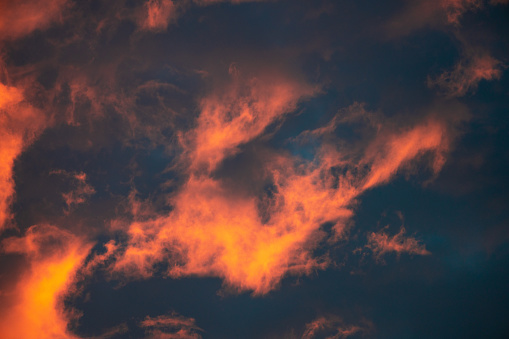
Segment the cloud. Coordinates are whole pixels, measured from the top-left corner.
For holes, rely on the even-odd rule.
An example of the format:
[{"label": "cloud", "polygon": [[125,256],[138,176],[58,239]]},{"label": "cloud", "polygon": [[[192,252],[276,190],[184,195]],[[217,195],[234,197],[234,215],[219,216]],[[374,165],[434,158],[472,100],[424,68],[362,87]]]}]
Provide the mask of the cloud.
[{"label": "cloud", "polygon": [[146,329],[146,339],[176,339],[180,338],[185,339],[198,339],[203,337],[198,333],[204,331],[196,325],[195,319],[191,318],[186,318],[174,312],[170,314],[158,316],[153,318],[148,316],[140,323],[140,327]]},{"label": "cloud", "polygon": [[367,152],[364,162],[368,161],[372,163],[371,168],[367,177],[363,188],[366,189],[386,182],[392,178],[400,168],[404,167],[411,160],[415,158],[420,154],[431,151],[435,154],[434,161],[432,165],[433,170],[437,172],[441,169],[445,161],[445,155],[448,150],[449,144],[446,126],[438,120],[430,119],[430,120],[407,131],[384,138],[373,144]]},{"label": "cloud", "polygon": [[66,313],[64,309],[63,298],[66,294],[73,290],[73,281],[77,270],[84,260],[91,247],[75,236],[54,226],[46,225],[37,225],[28,229],[25,236],[20,238],[8,238],[3,240],[2,245],[3,252],[9,254],[20,254],[26,258],[28,265],[15,285],[8,292],[7,301],[0,307],[0,336],[5,339],[56,338],[78,338],[68,331],[68,323],[72,317],[72,313]]},{"label": "cloud", "polygon": [[193,2],[198,4],[201,5],[209,5],[213,4],[226,2],[234,4],[246,3],[255,2],[260,2],[275,1],[273,0],[193,0]]},{"label": "cloud", "polygon": [[364,336],[371,331],[371,324],[367,323],[358,325],[346,324],[340,317],[332,315],[322,316],[317,318],[311,322],[306,324],[302,339],[324,338],[331,339],[347,338],[353,335],[359,336]]},{"label": "cloud", "polygon": [[505,67],[502,62],[492,57],[488,54],[484,53],[465,58],[459,61],[451,71],[446,71],[435,78],[428,78],[428,85],[437,87],[446,95],[450,97],[458,97],[463,96],[469,92],[475,92],[479,83],[483,80],[494,80],[500,78]]},{"label": "cloud", "polygon": [[[485,47],[480,47],[463,37],[460,29],[460,19],[466,12],[479,10],[484,7],[485,2],[481,0],[420,0],[416,1],[409,1],[403,10],[385,25],[387,36],[394,38],[405,36],[420,28],[431,27],[449,32],[452,30],[459,43],[463,56],[451,71],[445,71],[437,77],[428,77],[428,87],[437,87],[447,97],[460,97],[470,92],[475,92],[480,81],[499,79],[505,66],[501,61],[491,56],[489,50]],[[490,2],[490,5],[496,5],[498,2]]]},{"label": "cloud", "polygon": [[385,32],[391,37],[400,37],[405,36],[417,30],[430,27],[437,28],[444,28],[452,26],[459,26],[460,20],[464,13],[477,10],[483,7],[483,0],[412,0],[406,2],[402,10],[388,21],[385,26]]},{"label": "cloud", "polygon": [[147,0],[144,4],[143,8],[139,10],[137,23],[141,30],[146,31],[159,32],[163,32],[167,30],[169,25],[177,22],[177,19],[187,11],[191,5],[206,6],[222,3],[240,4],[241,3],[258,2],[273,1],[275,0]]},{"label": "cloud", "polygon": [[[6,239],[2,244],[5,261],[12,257],[22,258],[21,277],[1,293],[7,302],[1,308],[0,337],[48,337],[75,338],[68,326],[77,316],[64,308],[67,293],[74,293],[76,281],[91,289],[91,296],[112,284],[93,280],[109,272],[120,280],[161,275],[176,279],[183,277],[213,277],[229,290],[264,295],[279,288],[284,278],[309,275],[333,265],[336,248],[356,235],[351,222],[364,193],[420,169],[437,174],[447,162],[454,140],[446,112],[414,111],[412,105],[430,95],[419,86],[400,98],[393,87],[412,83],[425,69],[404,72],[405,66],[397,63],[429,47],[450,43],[446,34],[429,32],[400,46],[389,46],[366,34],[380,15],[395,8],[383,5],[374,12],[355,5],[339,6],[330,17],[322,16],[316,23],[304,20],[309,14],[329,7],[332,2],[257,5],[254,1],[188,0],[110,1],[0,1],[0,39],[6,39],[4,52],[14,80],[0,76],[0,224],[7,228],[15,212],[19,230],[7,230],[2,237],[18,232],[26,236]],[[429,82],[451,97],[473,92],[481,81],[500,78],[504,67],[500,61],[483,53],[464,60]],[[458,28],[469,12],[479,8],[476,1],[407,2],[412,9],[403,22],[410,29],[427,26]],[[150,337],[200,337],[201,331],[194,320],[174,313],[163,317],[148,313],[141,325]],[[369,234],[369,247],[379,258],[390,253],[427,254],[426,246],[402,228],[397,235],[386,230]],[[306,337],[320,337],[323,331],[340,338],[361,335],[363,326],[325,315],[306,325]],[[51,184],[32,185],[54,168],[63,168],[70,188],[48,195]],[[339,106],[362,98],[386,108],[391,118],[367,110],[368,104],[354,103],[323,124],[314,126]],[[96,253],[89,251],[89,242],[62,230],[67,228],[89,233],[106,245]],[[100,323],[87,320],[79,332],[102,333],[104,337],[127,331],[125,324],[104,333]],[[235,59],[225,84],[215,78],[219,69],[225,68]],[[379,78],[395,73],[383,91],[377,94]],[[118,201],[124,199],[131,187],[129,216]],[[366,50],[374,51],[374,64],[363,66],[371,60],[357,57]],[[53,220],[55,227],[40,225],[27,229],[34,220]],[[122,226],[108,228],[108,218],[125,218]],[[191,17],[179,27],[172,27],[186,10]],[[58,29],[52,29],[67,17],[69,8],[73,19]],[[335,54],[325,60],[320,51],[332,49]],[[246,75],[238,65],[259,68]],[[321,79],[323,87],[306,81],[310,78]],[[42,87],[34,100],[31,86]],[[19,183],[18,200],[13,206],[16,193],[14,179]],[[410,112],[394,117],[401,106]],[[36,145],[35,139],[48,127],[47,131]],[[359,67],[368,69],[364,75],[354,70]],[[128,307],[122,312],[140,312]],[[450,56],[450,45],[443,50]],[[7,269],[1,278],[11,275]],[[89,304],[84,311],[96,308]]]},{"label": "cloud", "polygon": [[481,8],[483,4],[483,0],[442,0],[441,3],[446,13],[448,22],[452,24],[459,24],[459,19],[465,12]]},{"label": "cloud", "polygon": [[[190,179],[181,192],[175,198],[174,210],[168,217],[162,217],[150,222],[137,222],[131,225],[128,232],[130,239],[128,248],[115,265],[115,269],[127,273],[131,270],[146,277],[151,275],[154,263],[166,260],[170,261],[169,275],[175,278],[188,275],[197,276],[219,276],[225,279],[226,285],[237,290],[252,290],[257,294],[268,293],[287,271],[310,271],[324,264],[310,258],[304,244],[309,240],[312,224],[302,225],[308,218],[294,225],[290,224],[290,220],[279,220],[272,224],[264,224],[258,214],[256,199],[250,197],[240,198],[227,189],[219,182],[209,178],[195,178]],[[299,216],[295,215],[295,221],[299,221]]]},{"label": "cloud", "polygon": [[391,237],[382,230],[377,233],[373,232],[368,235],[368,243],[366,246],[372,250],[375,256],[379,258],[388,253],[396,253],[398,256],[403,253],[419,255],[430,255],[431,253],[426,249],[425,245],[420,243],[416,238],[405,236],[405,228],[401,227],[398,233]]},{"label": "cloud", "polygon": [[200,170],[213,171],[222,160],[238,152],[238,147],[262,134],[268,126],[282,119],[285,115],[294,111],[298,103],[313,95],[317,92],[317,88],[296,81],[286,76],[275,73],[273,74],[264,74],[246,79],[236,79],[218,93],[213,93],[202,99],[200,103],[201,112],[197,122],[197,127],[186,135],[186,147],[190,154],[192,170]]},{"label": "cloud", "polygon": [[[249,79],[246,86],[227,87],[224,95],[207,96],[202,102],[202,110],[195,129],[186,134],[192,137],[187,149],[191,160],[185,171],[188,180],[169,199],[172,210],[168,215],[143,216],[131,224],[127,231],[129,239],[126,249],[118,252],[116,261],[112,267],[113,272],[127,276],[145,278],[152,276],[161,264],[165,264],[167,275],[176,278],[186,276],[216,276],[222,278],[226,287],[236,291],[252,291],[256,295],[265,294],[277,287],[282,278],[288,275],[302,275],[326,268],[330,261],[327,255],[315,257],[314,250],[329,236],[321,227],[327,223],[333,225],[333,240],[341,237],[345,229],[345,221],[351,218],[356,201],[364,191],[388,182],[398,171],[409,168],[411,161],[433,153],[432,170],[437,173],[444,163],[449,144],[447,124],[437,119],[429,118],[411,127],[379,131],[363,153],[352,155],[340,152],[332,142],[325,142],[317,149],[314,160],[307,160],[282,152],[270,151],[263,155],[255,178],[246,171],[246,175],[261,188],[244,191],[240,185],[230,184],[227,178],[218,177],[213,170],[229,156],[237,152],[237,147],[263,134],[267,126],[277,119],[282,119],[295,108],[300,97],[309,91],[295,90],[303,87],[289,86],[287,81],[277,83],[269,77],[266,84],[256,80],[257,89]],[[332,127],[317,134],[333,133]],[[239,96],[240,88],[245,89]]]},{"label": "cloud", "polygon": [[101,335],[92,337],[88,337],[87,339],[101,339],[118,338],[119,335],[124,334],[129,332],[129,328],[126,323],[122,323],[122,324],[115,326],[104,331]]},{"label": "cloud", "polygon": [[141,29],[151,31],[158,32],[165,31],[171,22],[177,19],[177,12],[178,8],[172,0],[148,0],[144,6],[142,18],[140,23]]},{"label": "cloud", "polygon": [[0,0],[0,40],[5,39],[15,39],[25,36],[38,29],[42,30],[47,28],[55,22],[62,21],[64,12],[69,4],[67,0],[28,0],[20,1]]},{"label": "cloud", "polygon": [[325,126],[317,128],[313,130],[306,130],[299,134],[293,141],[302,142],[308,142],[314,138],[321,138],[330,136],[339,125],[358,123],[372,128],[379,132],[382,127],[382,115],[366,110],[364,103],[355,102],[347,107],[340,110]]},{"label": "cloud", "polygon": [[23,150],[46,125],[48,122],[44,114],[25,100],[24,90],[22,86],[11,86],[0,83],[0,139],[2,142],[0,144],[0,232],[8,226],[11,218],[10,210],[10,206],[14,193],[13,170],[14,161]]},{"label": "cloud", "polygon": [[61,194],[66,204],[67,208],[66,213],[68,213],[77,205],[84,203],[91,196],[96,193],[95,189],[87,183],[87,177],[86,173],[82,172],[75,172],[71,173],[64,170],[58,170],[50,172],[53,174],[60,174],[65,176],[72,180],[72,189],[68,192]]}]

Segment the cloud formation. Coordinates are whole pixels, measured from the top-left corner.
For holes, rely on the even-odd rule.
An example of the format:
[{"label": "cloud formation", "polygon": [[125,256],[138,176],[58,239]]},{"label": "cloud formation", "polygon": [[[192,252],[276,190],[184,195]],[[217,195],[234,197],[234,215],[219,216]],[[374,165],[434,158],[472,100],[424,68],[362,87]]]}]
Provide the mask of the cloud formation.
[{"label": "cloud formation", "polygon": [[446,13],[448,22],[452,24],[459,24],[459,18],[466,12],[470,10],[475,10],[481,8],[483,4],[483,0],[442,0],[441,3]]},{"label": "cloud formation", "polygon": [[148,316],[140,323],[140,327],[145,329],[147,339],[176,339],[180,338],[185,339],[198,339],[203,337],[199,333],[204,331],[196,325],[195,319],[191,318],[186,318],[174,312],[170,314],[153,317]]},{"label": "cloud formation", "polygon": [[424,244],[423,244],[413,237],[405,236],[406,231],[404,227],[401,227],[399,232],[392,237],[382,230],[378,232],[371,232],[368,236],[368,242],[367,247],[373,251],[374,255],[380,259],[384,255],[388,253],[396,253],[398,256],[404,253],[418,255],[429,255],[431,254],[426,248]]},{"label": "cloud formation", "polygon": [[[432,170],[437,173],[444,163],[449,144],[447,125],[439,120],[431,118],[414,126],[397,131],[385,130],[378,133],[359,160],[352,160],[337,150],[335,145],[324,142],[317,150],[313,161],[279,152],[269,152],[262,157],[258,172],[260,190],[244,192],[237,185],[233,190],[228,180],[217,177],[215,170],[227,157],[235,154],[239,146],[261,135],[269,124],[295,110],[299,98],[312,93],[306,86],[290,86],[288,81],[276,82],[271,77],[262,82],[257,77],[256,82],[249,80],[244,86],[226,87],[225,94],[208,96],[202,102],[196,128],[188,133],[191,141],[186,147],[191,160],[185,170],[188,178],[179,191],[170,197],[171,214],[140,219],[131,224],[128,229],[129,243],[113,265],[114,271],[136,277],[151,277],[157,264],[166,263],[168,275],[175,278],[186,276],[217,276],[224,280],[225,287],[238,291],[251,291],[255,294],[265,294],[277,287],[282,278],[289,274],[307,274],[326,267],[329,261],[327,255],[317,257],[313,254],[320,242],[329,236],[321,227],[328,222],[333,225],[334,238],[340,237],[345,229],[345,221],[352,216],[355,200],[365,191],[387,182],[399,171],[408,167],[411,161],[429,153],[433,154]],[[321,135],[334,132],[334,128],[329,128],[309,135]],[[343,119],[346,124],[351,119]]]},{"label": "cloud formation", "polygon": [[13,170],[14,162],[23,150],[48,123],[44,114],[25,100],[23,87],[11,86],[0,83],[0,137],[2,141],[0,144],[0,232],[5,228],[9,226],[11,215],[10,210],[10,206],[14,193]]},{"label": "cloud formation", "polygon": [[302,339],[324,338],[331,339],[336,339],[347,338],[353,335],[364,337],[371,331],[371,324],[368,323],[360,325],[345,324],[345,322],[339,317],[332,315],[322,316],[317,318],[311,322],[306,324]]},{"label": "cloud formation", "polygon": [[277,74],[268,74],[246,79],[237,78],[226,88],[218,93],[214,93],[202,99],[200,103],[201,112],[197,122],[197,127],[185,136],[190,140],[188,145],[191,161],[191,170],[196,171],[203,169],[210,172],[214,170],[222,160],[238,152],[238,147],[262,134],[268,126],[280,120],[287,114],[295,110],[299,101],[308,98],[318,91],[311,86]]},{"label": "cloud formation", "polygon": [[437,87],[446,95],[452,97],[458,97],[463,96],[469,92],[475,92],[479,83],[483,80],[495,80],[500,78],[505,65],[488,54],[484,53],[468,58],[466,58],[458,62],[451,71],[446,71],[435,78],[428,78],[428,85]]},{"label": "cloud formation", "polygon": [[145,3],[144,8],[144,13],[143,13],[140,25],[143,30],[147,30],[151,31],[158,32],[166,30],[171,22],[177,18],[177,7],[172,0],[150,0]]},{"label": "cloud formation", "polygon": [[25,236],[20,238],[14,237],[5,239],[2,243],[2,253],[23,255],[29,264],[15,285],[7,291],[5,301],[0,309],[0,334],[4,339],[54,338],[65,339],[78,338],[67,329],[73,313],[68,313],[64,310],[63,297],[73,289],[73,284],[76,272],[84,260],[90,249],[90,245],[84,243],[78,238],[70,233],[50,225],[37,225],[28,229]]},{"label": "cloud formation", "polygon": [[[405,36],[417,30],[421,30],[429,27],[445,29],[449,27],[456,27],[460,26],[462,16],[466,13],[470,11],[474,12],[480,10],[485,6],[483,0],[416,0],[414,1],[406,1],[400,12],[389,20],[385,26],[387,34],[391,37],[400,37]],[[493,2],[490,4],[497,4]]]},{"label": "cloud formation", "polygon": [[48,28],[52,24],[56,22],[63,21],[64,12],[69,5],[68,0],[30,0],[18,1],[0,0],[0,40],[7,39],[13,39],[22,37],[29,34],[38,29],[42,30]]},{"label": "cloud formation", "polygon": [[[428,184],[444,170],[450,172],[474,160],[476,172],[485,169],[493,156],[505,166],[503,116],[505,106],[496,83],[487,100],[475,90],[485,81],[499,80],[505,85],[503,46],[489,50],[497,39],[487,35],[503,26],[489,5],[507,4],[506,0],[421,0],[367,5],[344,1],[194,0],[87,1],[49,0],[0,1],[0,338],[101,338],[145,335],[149,338],[199,338],[203,335],[222,337],[224,323],[231,325],[230,335],[250,321],[252,325],[270,317],[261,307],[266,304],[287,320],[276,319],[255,334],[284,333],[284,328],[297,328],[303,338],[370,336],[370,323],[324,315],[307,324],[309,303],[337,311],[339,298],[355,300],[355,307],[389,307],[364,291],[380,276],[349,267],[340,272],[314,273],[351,264],[351,247],[367,249],[380,262],[388,255],[431,256],[427,245],[402,227],[396,235],[386,229],[365,233],[362,211],[386,207],[385,196],[397,201],[403,182],[386,185],[402,176],[426,185],[429,195],[448,194]],[[204,319],[183,296],[196,286],[216,286],[222,282],[219,300],[205,298],[203,308],[227,309]],[[492,232],[487,229],[483,250],[496,257],[507,242],[503,215]],[[123,293],[134,286],[142,296],[147,285],[156,296],[159,309],[153,309],[148,296],[141,307]],[[473,160],[457,161],[456,147],[461,142]],[[289,314],[299,290],[310,296]],[[447,250],[434,243],[432,266]],[[426,229],[425,239],[433,239],[437,232],[455,231],[453,225],[445,230]],[[483,188],[490,179],[502,191],[504,186],[496,175],[475,185]],[[454,235],[438,234],[452,253]],[[99,320],[100,312],[90,312],[95,307],[119,314]],[[282,293],[277,291],[289,277],[298,282]],[[478,128],[471,140],[460,140],[459,133]],[[348,296],[322,289],[323,285],[350,291]],[[428,90],[425,84],[428,68],[447,71],[428,78]],[[462,33],[470,27],[484,27],[474,36]],[[257,310],[237,314],[237,303]],[[163,306],[197,318],[166,313]],[[484,14],[493,15],[495,23],[482,22]],[[256,300],[237,293],[259,296],[279,294]],[[491,204],[505,213],[504,201]],[[482,152],[471,150],[482,139]],[[63,189],[55,190],[58,175]],[[389,318],[385,328],[399,321]],[[354,282],[359,291],[345,287]],[[96,297],[106,290],[109,298]],[[410,195],[421,188],[413,184]],[[132,279],[146,279],[127,286]],[[298,279],[306,274],[317,279]]]},{"label": "cloud formation", "polygon": [[63,176],[66,180],[70,182],[70,190],[66,192],[62,193],[62,197],[66,205],[65,213],[68,213],[78,205],[86,202],[89,197],[96,193],[95,189],[91,185],[87,183],[87,177],[86,173],[82,172],[70,172],[63,170],[54,170],[49,173],[55,175],[59,175]]},{"label": "cloud formation", "polygon": [[144,2],[142,9],[137,14],[137,23],[142,31],[149,31],[157,33],[163,32],[167,30],[170,24],[175,24],[178,18],[182,15],[192,6],[208,6],[223,3],[239,4],[243,3],[271,1],[269,0],[148,0]]}]

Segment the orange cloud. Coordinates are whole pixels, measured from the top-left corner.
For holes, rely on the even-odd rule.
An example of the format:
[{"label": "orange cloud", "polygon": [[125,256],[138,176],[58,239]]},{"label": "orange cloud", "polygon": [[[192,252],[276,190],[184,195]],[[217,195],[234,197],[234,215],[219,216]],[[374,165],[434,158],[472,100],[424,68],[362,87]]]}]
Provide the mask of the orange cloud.
[{"label": "orange cloud", "polygon": [[483,80],[489,80],[500,79],[504,65],[498,60],[487,54],[481,54],[458,62],[452,71],[447,71],[443,73],[435,79],[428,79],[428,84],[431,86],[436,86],[449,96],[454,97],[462,96],[469,92],[476,90],[479,82]]},{"label": "orange cloud", "polygon": [[331,315],[329,316],[321,316],[306,325],[305,330],[302,336],[302,339],[324,338],[333,339],[347,338],[353,335],[357,336],[368,333],[370,330],[371,324],[364,324],[363,326],[357,325],[348,325],[339,317]]},{"label": "orange cloud", "polygon": [[[175,277],[188,275],[203,276],[219,276],[225,279],[226,285],[237,290],[253,290],[255,294],[263,294],[274,288],[279,281],[288,271],[309,272],[325,264],[311,257],[307,247],[313,232],[320,226],[313,222],[314,215],[305,215],[305,211],[287,216],[281,215],[275,220],[264,224],[260,218],[256,199],[249,197],[238,197],[213,179],[192,177],[175,200],[175,209],[169,216],[146,222],[136,222],[129,228],[130,242],[128,248],[115,265],[115,269],[145,276],[151,276],[153,264],[167,259],[171,264],[169,275]],[[297,207],[296,202],[290,201],[284,213],[292,212]],[[333,211],[337,214],[348,213],[343,211]]]},{"label": "orange cloud", "polygon": [[194,0],[192,1],[200,5],[209,5],[217,3],[226,2],[233,3],[231,4],[236,4],[252,2],[258,2],[275,1],[273,0]]},{"label": "orange cloud", "polygon": [[264,132],[269,125],[281,119],[284,115],[294,111],[299,101],[316,93],[316,88],[297,82],[283,76],[275,74],[256,77],[241,82],[235,81],[221,93],[208,96],[201,101],[201,113],[198,119],[196,128],[186,136],[188,140],[186,146],[190,148],[191,166],[193,170],[205,169],[209,171],[213,171],[223,159],[236,153],[239,146],[255,138]]},{"label": "orange cloud", "polygon": [[306,142],[314,138],[321,138],[331,136],[338,125],[358,122],[363,123],[379,132],[382,127],[381,117],[375,113],[367,111],[364,103],[355,102],[347,107],[340,110],[325,126],[311,130],[306,130],[293,139],[298,142]]},{"label": "orange cloud", "polygon": [[46,29],[53,23],[57,21],[62,21],[63,12],[68,5],[68,0],[26,0],[20,1],[0,0],[0,39],[15,39],[26,35],[38,29]]},{"label": "orange cloud", "polygon": [[426,152],[431,151],[435,153],[435,159],[432,167],[435,172],[439,172],[445,161],[445,153],[448,148],[448,138],[446,129],[443,123],[433,120],[429,121],[406,132],[396,135],[391,135],[387,140],[383,140],[380,146],[378,141],[368,152],[365,160],[372,162],[371,168],[365,182],[363,189],[368,189],[376,185],[382,184],[390,180],[400,168],[406,165],[409,161]]},{"label": "orange cloud", "polygon": [[448,22],[454,24],[459,24],[459,19],[466,11],[473,10],[481,8],[483,4],[483,0],[442,0],[441,4],[444,9],[446,13]]},{"label": "orange cloud", "polygon": [[207,6],[225,2],[236,4],[252,2],[257,2],[272,1],[270,0],[182,0],[178,1],[172,0],[147,0],[144,4],[143,9],[138,14],[137,24],[139,25],[140,29],[145,31],[160,32],[166,31],[169,25],[176,22],[180,15],[182,15],[189,8],[191,4],[195,4],[199,6]]},{"label": "orange cloud", "polygon": [[65,212],[70,212],[76,205],[84,203],[91,195],[95,194],[95,191],[93,187],[87,183],[87,177],[86,173],[82,172],[76,173],[70,173],[66,171],[62,170],[51,171],[51,174],[61,174],[66,176],[70,178],[73,182],[73,190],[62,194],[62,196],[67,206],[67,211]]},{"label": "orange cloud", "polygon": [[388,21],[385,28],[387,33],[392,37],[400,37],[408,34],[413,31],[428,27],[442,27],[452,25],[459,25],[459,22],[464,13],[477,10],[483,7],[483,0],[411,0],[407,2],[402,11]]},{"label": "orange cloud", "polygon": [[383,232],[383,230],[377,233],[373,232],[368,235],[368,246],[379,259],[385,254],[394,252],[398,254],[404,253],[420,255],[427,255],[431,254],[425,247],[425,245],[420,243],[419,241],[412,237],[405,237],[405,228],[401,227],[400,231],[395,235],[391,237],[387,234]]},{"label": "orange cloud", "polygon": [[16,284],[8,293],[8,302],[1,307],[0,328],[0,337],[7,339],[58,338],[62,339],[75,338],[67,329],[71,314],[65,312],[62,298],[72,289],[74,276],[78,268],[84,260],[91,247],[73,235],[56,227],[47,225],[32,226],[23,238],[7,238],[2,243],[4,253],[19,253],[25,256],[29,265]]},{"label": "orange cloud", "polygon": [[[219,107],[219,99],[212,99],[212,108],[205,103],[195,131],[189,133],[197,139],[190,151],[193,160],[190,165],[187,181],[170,200],[172,211],[169,215],[152,217],[147,220],[147,214],[128,227],[129,242],[124,251],[118,253],[112,271],[138,277],[151,277],[157,263],[167,263],[169,276],[177,278],[183,276],[216,276],[223,279],[225,286],[236,291],[251,291],[255,294],[265,294],[277,287],[282,278],[289,274],[308,274],[329,264],[327,256],[315,257],[312,252],[327,235],[321,228],[326,223],[332,224],[336,238],[345,231],[345,220],[351,217],[355,200],[366,190],[387,182],[401,169],[407,167],[410,161],[430,152],[435,153],[434,170],[438,172],[443,164],[448,144],[447,132],[444,124],[432,119],[400,133],[381,133],[358,163],[348,160],[331,145],[323,144],[312,162],[284,154],[266,154],[265,163],[259,170],[263,182],[271,182],[271,193],[254,194],[226,184],[224,180],[213,177],[210,173],[196,170],[198,163],[206,163],[208,171],[214,168],[228,155],[235,151],[235,147],[263,133],[269,123],[295,108],[296,95],[272,96],[281,92],[270,84],[262,91],[263,95],[251,95],[249,101],[242,96],[239,104],[229,99]],[[340,175],[335,169],[347,169]],[[292,93],[284,87],[283,93]],[[205,140],[214,140],[209,146]],[[247,93],[252,93],[253,89],[249,87]]]},{"label": "orange cloud", "polygon": [[172,314],[159,316],[154,318],[147,316],[141,323],[139,326],[146,329],[147,339],[175,339],[180,338],[193,339],[198,339],[203,337],[198,333],[204,331],[196,325],[195,319],[184,317],[175,313],[170,313]]},{"label": "orange cloud", "polygon": [[143,30],[147,30],[157,32],[166,30],[171,21],[176,20],[177,16],[177,7],[172,0],[148,0],[145,4],[144,8],[144,12],[141,20],[140,25]]},{"label": "orange cloud", "polygon": [[0,231],[7,227],[11,218],[9,207],[14,194],[13,169],[14,161],[23,149],[46,124],[47,122],[45,117],[41,112],[34,108],[24,100],[24,94],[22,89],[14,86],[10,86],[0,83],[0,191]]}]

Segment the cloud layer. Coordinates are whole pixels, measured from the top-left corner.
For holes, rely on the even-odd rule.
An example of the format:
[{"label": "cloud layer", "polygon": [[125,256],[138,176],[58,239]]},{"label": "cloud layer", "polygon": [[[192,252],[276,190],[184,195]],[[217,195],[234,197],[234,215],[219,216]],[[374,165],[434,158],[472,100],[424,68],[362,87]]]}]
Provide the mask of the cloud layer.
[{"label": "cloud layer", "polygon": [[[500,18],[508,1],[449,0],[372,2],[227,0],[0,1],[0,338],[157,338],[300,337],[304,338],[409,337],[446,335],[463,318],[472,324],[467,334],[498,335],[508,329],[497,319],[506,315],[507,291],[494,282],[506,281],[507,213],[507,127],[506,22]],[[399,229],[377,227],[380,220],[402,210],[407,220]],[[438,317],[428,308],[439,299],[447,313]],[[478,300],[461,292],[491,291]],[[463,314],[464,309],[486,311],[485,315]],[[430,299],[422,300],[423,291],[429,291]]]}]

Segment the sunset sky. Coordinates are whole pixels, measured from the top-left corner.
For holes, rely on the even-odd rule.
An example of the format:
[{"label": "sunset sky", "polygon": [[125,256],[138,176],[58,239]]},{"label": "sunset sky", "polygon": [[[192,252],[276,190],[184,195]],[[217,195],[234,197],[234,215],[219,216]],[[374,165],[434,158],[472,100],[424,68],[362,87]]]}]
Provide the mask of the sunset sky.
[{"label": "sunset sky", "polygon": [[501,0],[25,0],[0,0],[0,339],[234,338],[332,338],[508,338],[509,332],[509,1]]}]

